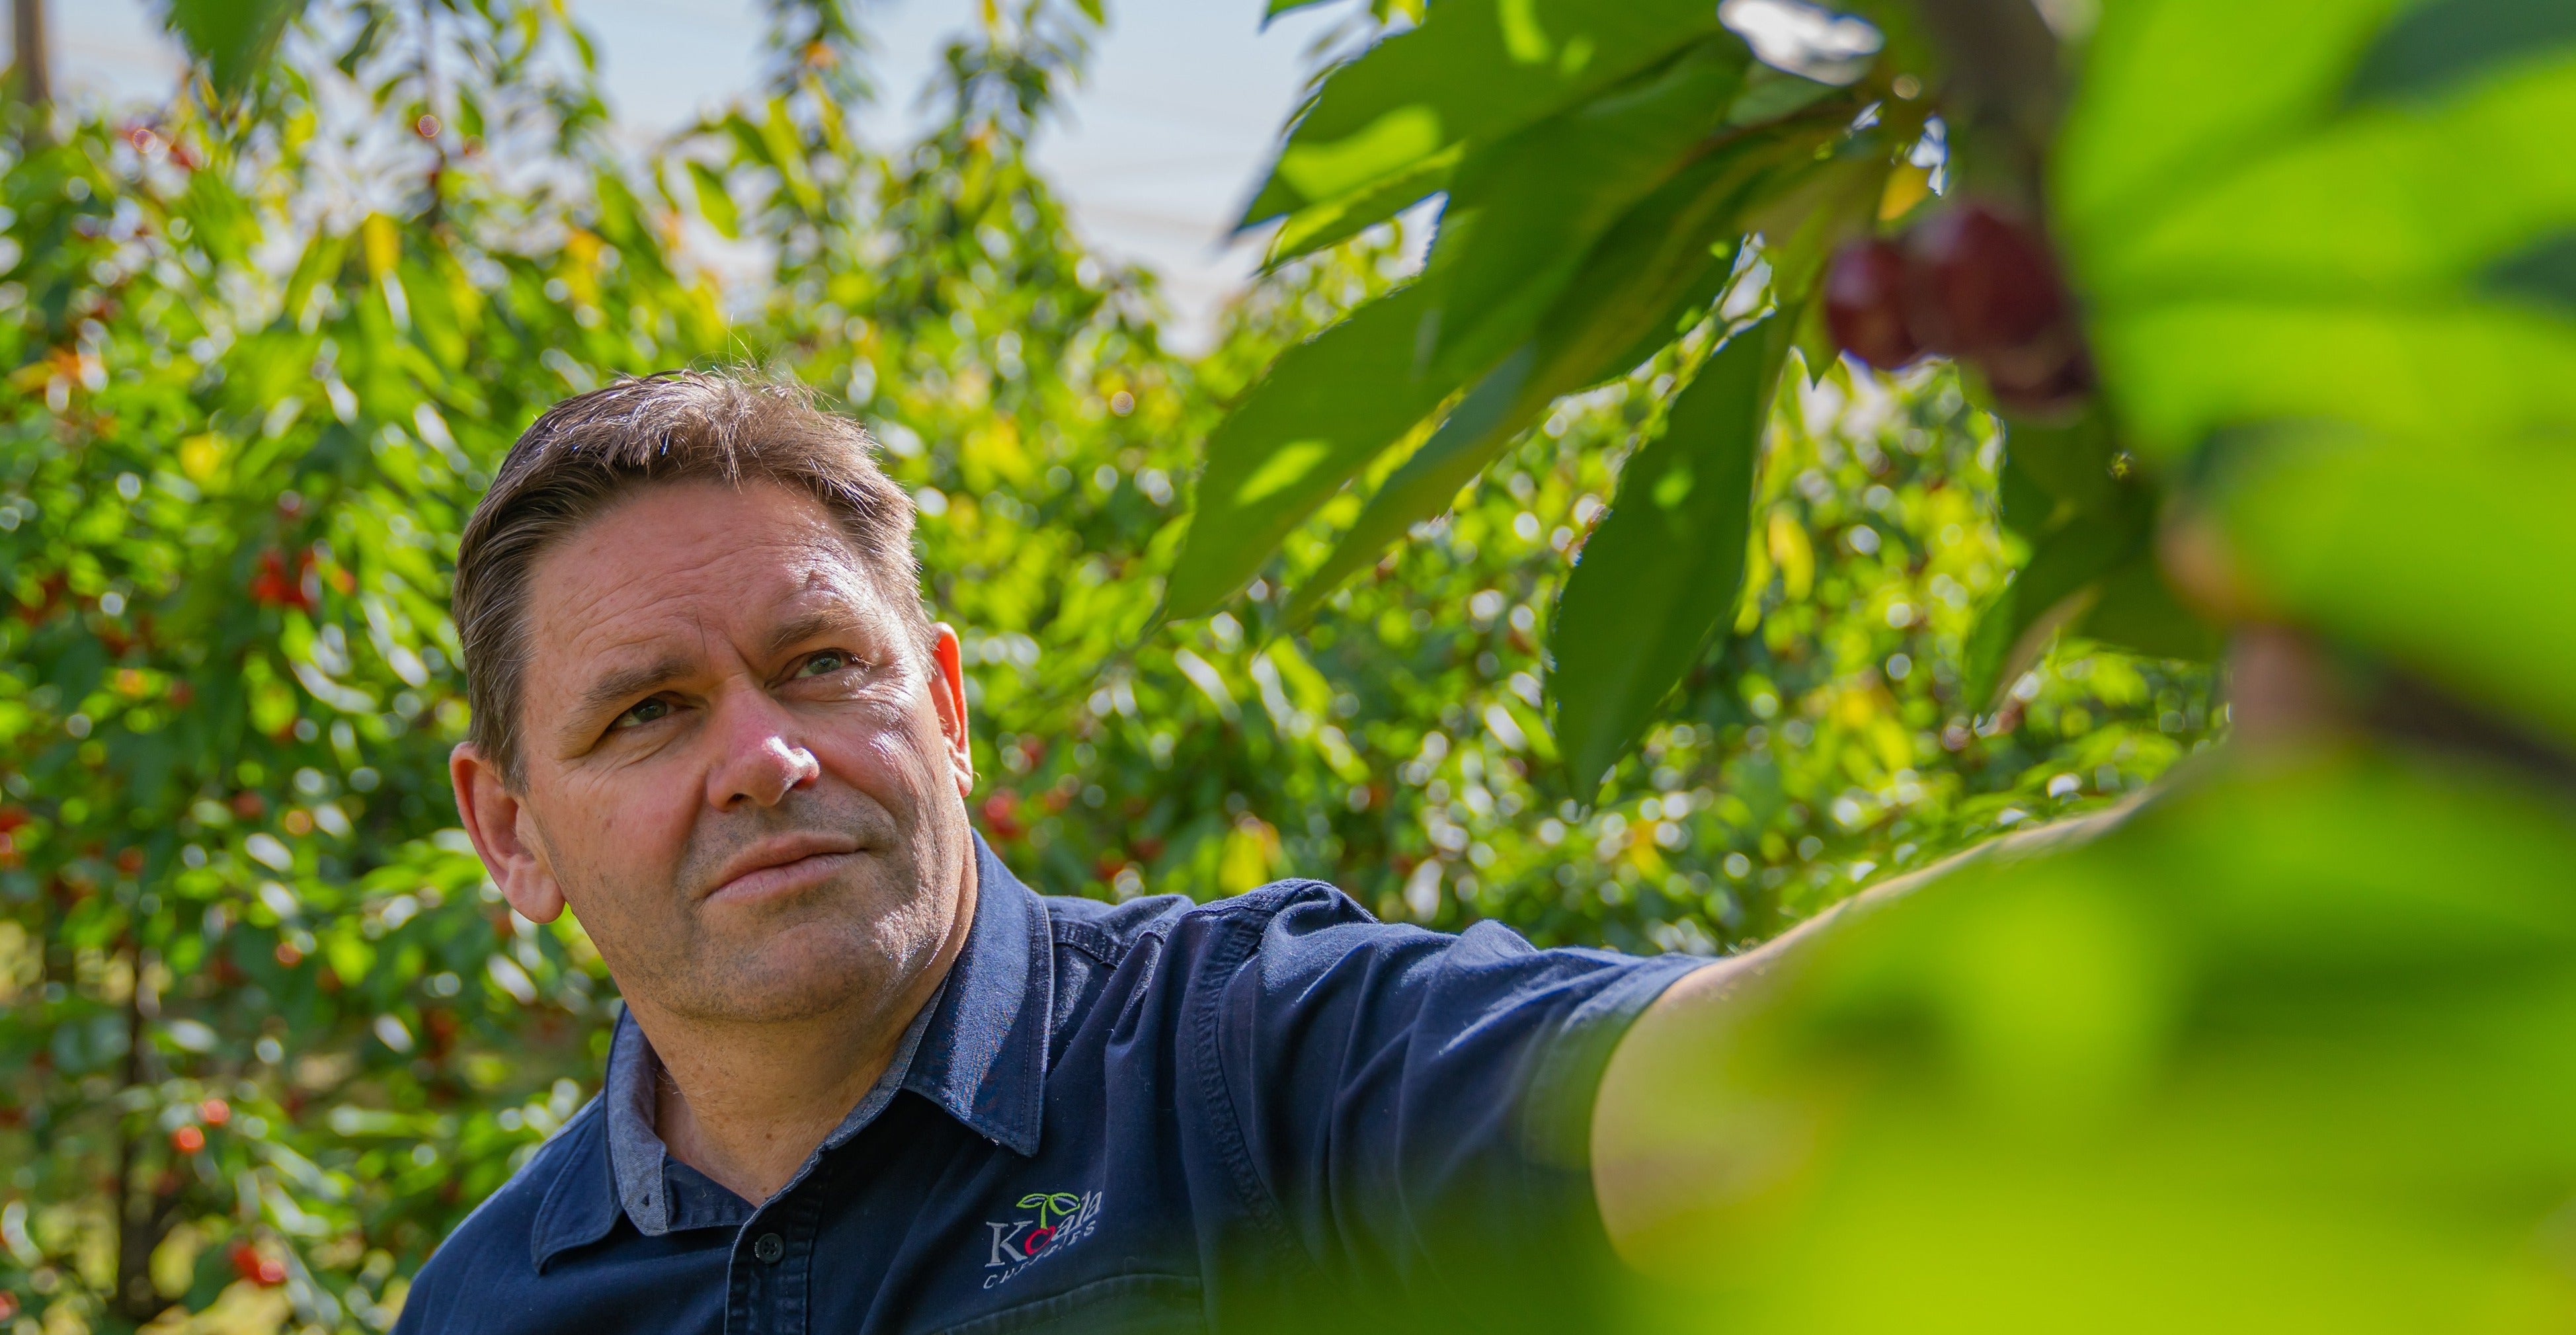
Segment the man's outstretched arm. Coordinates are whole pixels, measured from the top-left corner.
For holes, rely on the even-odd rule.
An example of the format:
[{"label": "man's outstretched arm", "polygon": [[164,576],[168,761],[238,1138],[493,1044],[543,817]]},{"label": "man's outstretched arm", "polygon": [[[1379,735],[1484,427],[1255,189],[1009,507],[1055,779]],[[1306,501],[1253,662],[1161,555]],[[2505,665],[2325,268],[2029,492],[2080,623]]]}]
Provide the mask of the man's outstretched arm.
[{"label": "man's outstretched arm", "polygon": [[2042,854],[2108,831],[2136,807],[2129,801],[2109,810],[1996,839],[1853,896],[1753,951],[1719,960],[1676,981],[1630,1028],[1609,1060],[1596,1096],[1589,1143],[1593,1180],[1600,1213],[1612,1243],[1625,1261],[1652,1274],[1688,1261],[1690,1246],[1669,1253],[1657,1240],[1687,1233],[1682,1228],[1722,1187],[1726,1173],[1742,1171],[1710,1112],[1720,1081],[1716,1058],[1727,1030],[1765,981],[1843,923],[1972,865]]}]

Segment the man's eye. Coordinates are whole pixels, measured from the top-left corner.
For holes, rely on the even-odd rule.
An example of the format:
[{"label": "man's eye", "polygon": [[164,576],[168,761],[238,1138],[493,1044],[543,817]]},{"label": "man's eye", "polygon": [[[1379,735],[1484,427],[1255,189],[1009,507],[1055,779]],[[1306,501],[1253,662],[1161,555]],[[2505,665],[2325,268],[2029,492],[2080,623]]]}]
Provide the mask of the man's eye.
[{"label": "man's eye", "polygon": [[807,677],[825,675],[849,667],[853,661],[849,655],[837,650],[830,650],[817,653],[807,658],[797,671],[797,675]]},{"label": "man's eye", "polygon": [[615,728],[630,727],[657,721],[668,716],[672,709],[668,701],[657,697],[642,701],[620,715],[611,727]]}]

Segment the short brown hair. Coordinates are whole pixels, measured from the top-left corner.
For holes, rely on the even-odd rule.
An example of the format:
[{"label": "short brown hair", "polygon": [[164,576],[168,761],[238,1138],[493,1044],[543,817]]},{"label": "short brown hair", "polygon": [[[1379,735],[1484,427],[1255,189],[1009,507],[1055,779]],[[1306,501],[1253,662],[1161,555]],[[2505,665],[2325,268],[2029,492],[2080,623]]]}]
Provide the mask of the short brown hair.
[{"label": "short brown hair", "polygon": [[668,371],[620,381],[554,404],[514,443],[463,531],[452,597],[471,709],[468,737],[514,787],[523,778],[518,747],[528,632],[524,614],[532,569],[540,556],[615,502],[647,485],[696,480],[778,483],[809,494],[839,517],[867,579],[926,648],[933,630],[920,600],[911,498],[877,466],[874,441],[859,423],[818,409],[809,390],[786,380],[697,371]]}]

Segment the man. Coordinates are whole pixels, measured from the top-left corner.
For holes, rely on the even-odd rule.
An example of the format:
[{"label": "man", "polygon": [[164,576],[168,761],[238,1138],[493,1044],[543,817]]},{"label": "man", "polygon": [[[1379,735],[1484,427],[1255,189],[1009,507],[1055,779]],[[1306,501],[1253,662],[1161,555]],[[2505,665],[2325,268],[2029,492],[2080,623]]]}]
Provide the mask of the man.
[{"label": "man", "polygon": [[871,1331],[1250,1328],[1323,1313],[1555,1325],[1582,1313],[1585,1278],[1652,1204],[1652,1175],[1619,1158],[1644,1049],[1749,966],[1533,948],[1495,924],[1453,937],[1377,922],[1331,886],[1296,880],[1208,906],[1173,897],[1117,905],[1033,894],[968,828],[971,758],[958,640],[920,605],[908,496],[876,470],[864,432],[781,386],[679,372],[622,383],[557,404],[514,447],[463,534],[454,603],[475,710],[451,773],[463,824],[512,907],[539,922],[577,911],[624,996],[601,1096],[448,1239],[409,1291],[401,1331]]}]

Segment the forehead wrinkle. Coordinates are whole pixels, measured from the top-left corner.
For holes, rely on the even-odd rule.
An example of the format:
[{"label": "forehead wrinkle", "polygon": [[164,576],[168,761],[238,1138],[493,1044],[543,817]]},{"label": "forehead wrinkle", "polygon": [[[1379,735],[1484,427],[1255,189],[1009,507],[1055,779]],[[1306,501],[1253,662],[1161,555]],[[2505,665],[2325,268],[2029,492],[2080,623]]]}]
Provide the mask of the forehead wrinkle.
[{"label": "forehead wrinkle", "polygon": [[[553,631],[532,637],[530,660],[551,659],[557,670],[531,672],[531,686],[570,707],[569,732],[585,732],[589,718],[611,703],[629,703],[651,689],[714,667],[731,647],[777,654],[791,636],[803,638],[842,626],[876,639],[889,619],[876,586],[841,530],[827,515],[800,505],[778,523],[735,532],[699,532],[675,545],[660,521],[637,527],[638,511],[670,496],[647,491],[602,513],[536,561],[529,614],[532,624]],[[652,661],[590,674],[590,665],[631,655],[640,648]],[[576,685],[582,675],[596,675],[587,688]],[[770,628],[783,616],[793,624]]]}]

